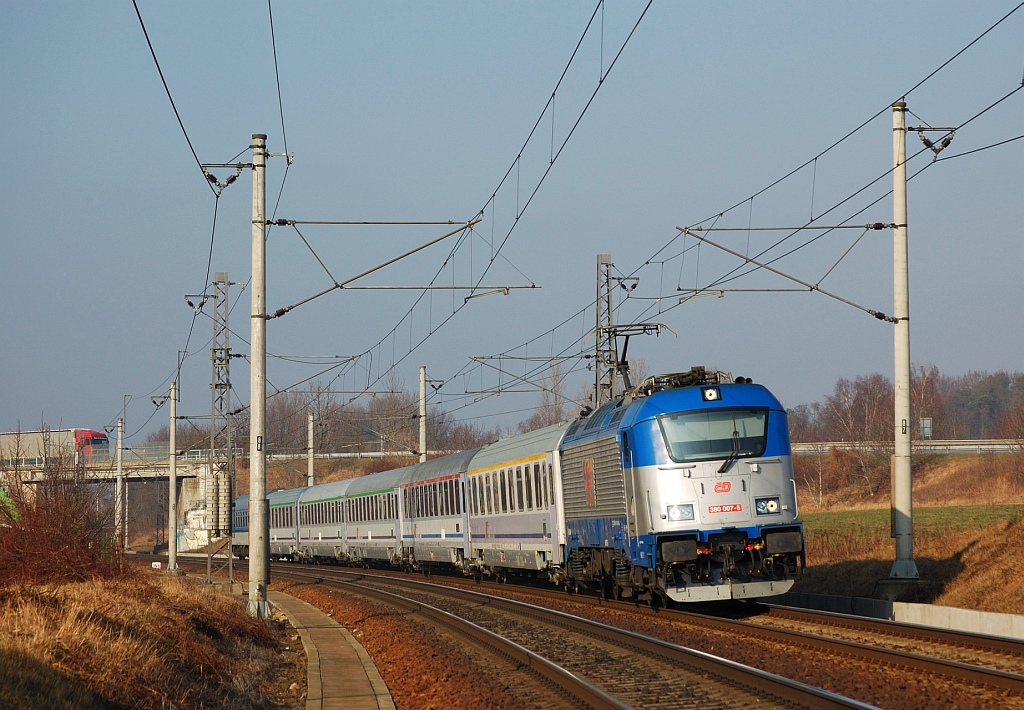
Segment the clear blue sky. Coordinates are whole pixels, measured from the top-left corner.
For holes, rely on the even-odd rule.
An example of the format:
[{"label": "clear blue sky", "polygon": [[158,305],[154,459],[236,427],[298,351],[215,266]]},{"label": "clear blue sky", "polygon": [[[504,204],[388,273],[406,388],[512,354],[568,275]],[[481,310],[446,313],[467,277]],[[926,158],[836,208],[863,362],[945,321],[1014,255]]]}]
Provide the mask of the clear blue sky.
[{"label": "clear blue sky", "polygon": [[[483,208],[483,220],[464,241],[447,240],[353,285],[540,285],[464,302],[465,291],[334,291],[268,324],[268,350],[286,356],[363,355],[317,380],[336,389],[382,388],[390,366],[411,390],[420,364],[445,385],[433,401],[488,426],[525,419],[537,395],[508,393],[466,406],[499,383],[494,368],[471,363],[472,356],[507,354],[500,367],[524,375],[540,363],[512,358],[578,354],[593,345],[596,254],[611,253],[618,274],[640,278],[615,320],[662,322],[670,331],[629,342],[651,371],[679,371],[701,363],[766,383],[788,407],[822,399],[839,378],[893,370],[892,326],[820,293],[734,291],[677,305],[682,288],[707,287],[742,264],[724,252],[677,238],[677,225],[743,228],[708,237],[752,256],[788,234],[746,228],[891,221],[892,102],[906,94],[911,126],[959,127],[943,159],[1024,135],[1024,90],[982,113],[1024,80],[1024,8],[927,81],[917,85],[1015,7],[1015,2],[811,2],[710,4],[656,0],[617,57],[646,3],[609,1],[584,39],[548,110],[541,115],[593,12],[596,2],[273,3],[280,104],[267,3],[139,2],[142,18],[191,144],[202,163],[246,161],[252,133],[267,133],[270,151],[296,154],[285,181],[285,160],[273,157],[267,171],[268,213],[294,220],[470,220]],[[179,414],[209,414],[211,321],[188,308],[183,296],[204,291],[212,239],[211,272],[228,271],[233,282],[232,349],[248,354],[251,176],[248,170],[216,201],[177,122],[131,2],[27,3],[3,0],[0,90],[2,237],[0,268],[0,429],[111,425],[127,403],[127,431],[140,437],[166,420],[149,399],[165,393],[179,352],[186,349]],[[912,360],[954,376],[973,370],[1024,370],[1024,139],[933,164],[928,152],[910,163],[909,206]],[[292,228],[273,228],[268,239],[268,306],[276,311],[444,233],[443,227],[302,227],[329,276]],[[821,232],[794,235],[763,257],[800,280],[820,286],[861,307],[892,313],[892,233],[846,229],[783,256]],[[274,387],[286,387],[327,367],[271,357],[267,376]],[[793,288],[796,284],[762,270],[727,282],[728,289]],[[233,361],[234,402],[247,402],[248,366]],[[862,129],[772,189],[760,192],[866,122]],[[580,369],[568,387],[573,394],[591,374]],[[911,132],[910,154],[922,144]]]}]

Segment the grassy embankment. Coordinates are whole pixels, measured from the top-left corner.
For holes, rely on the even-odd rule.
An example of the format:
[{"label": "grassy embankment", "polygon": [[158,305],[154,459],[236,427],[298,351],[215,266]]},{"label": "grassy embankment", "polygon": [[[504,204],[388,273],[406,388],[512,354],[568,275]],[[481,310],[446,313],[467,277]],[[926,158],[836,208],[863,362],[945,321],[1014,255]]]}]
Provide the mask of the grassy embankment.
[{"label": "grassy embankment", "polygon": [[[22,584],[0,587],[0,707],[30,710],[112,708],[238,708],[292,708],[304,687],[305,666],[288,661],[296,655],[285,652],[284,627],[249,617],[239,601],[188,580],[156,574],[129,574],[126,578],[40,585]],[[289,692],[289,684],[298,681],[297,687]]]},{"label": "grassy embankment", "polygon": [[[914,471],[914,556],[921,578],[932,583],[931,603],[993,612],[1024,613],[1024,584],[1018,571],[1024,566],[1024,455],[1014,454],[1003,456],[952,456],[923,458]],[[871,597],[877,581],[888,578],[896,552],[890,526],[889,489],[885,487],[868,497],[852,489],[837,489],[826,511],[809,507],[810,496],[802,497],[808,568],[793,591]]]}]

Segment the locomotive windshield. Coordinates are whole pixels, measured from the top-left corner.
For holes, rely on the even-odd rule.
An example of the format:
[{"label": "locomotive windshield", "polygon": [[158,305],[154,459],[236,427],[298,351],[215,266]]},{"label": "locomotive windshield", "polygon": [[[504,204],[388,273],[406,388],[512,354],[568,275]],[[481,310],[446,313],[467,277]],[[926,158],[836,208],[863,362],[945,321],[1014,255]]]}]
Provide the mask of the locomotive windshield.
[{"label": "locomotive windshield", "polygon": [[767,408],[716,409],[685,412],[663,415],[658,420],[670,456],[674,462],[689,462],[761,455],[765,451],[768,413]]}]

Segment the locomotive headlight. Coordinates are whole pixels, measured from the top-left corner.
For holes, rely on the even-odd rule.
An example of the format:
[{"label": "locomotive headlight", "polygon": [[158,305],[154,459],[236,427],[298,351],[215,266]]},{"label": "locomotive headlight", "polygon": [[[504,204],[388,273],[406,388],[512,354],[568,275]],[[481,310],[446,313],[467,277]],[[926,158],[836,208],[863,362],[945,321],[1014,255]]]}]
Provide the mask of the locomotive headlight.
[{"label": "locomotive headlight", "polygon": [[694,520],[694,511],[693,504],[683,504],[679,505],[671,505],[667,507],[667,514],[668,520],[673,522],[690,521]]},{"label": "locomotive headlight", "polygon": [[755,499],[755,510],[757,515],[765,515],[776,514],[780,512],[781,506],[779,497],[773,497],[759,498]]},{"label": "locomotive headlight", "polygon": [[714,386],[711,386],[702,388],[702,399],[707,402],[717,401],[721,399],[721,394],[719,388]]}]

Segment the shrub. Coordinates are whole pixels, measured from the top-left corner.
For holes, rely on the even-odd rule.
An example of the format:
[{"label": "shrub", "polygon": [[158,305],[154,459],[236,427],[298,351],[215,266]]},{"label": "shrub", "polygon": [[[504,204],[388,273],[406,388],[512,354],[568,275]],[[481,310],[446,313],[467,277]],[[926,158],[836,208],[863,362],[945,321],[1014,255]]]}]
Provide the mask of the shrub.
[{"label": "shrub", "polygon": [[0,585],[77,581],[98,577],[118,576],[124,569],[122,552],[116,542],[111,522],[111,505],[99,499],[96,486],[85,482],[72,465],[56,459],[46,467],[40,480],[31,482],[22,470],[0,471],[7,497],[0,511]]}]

